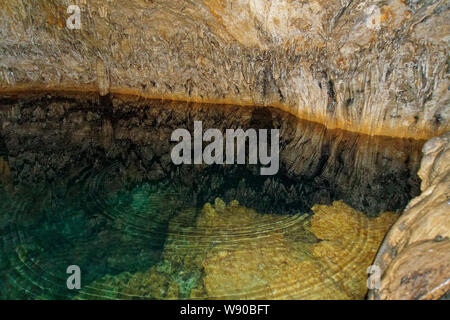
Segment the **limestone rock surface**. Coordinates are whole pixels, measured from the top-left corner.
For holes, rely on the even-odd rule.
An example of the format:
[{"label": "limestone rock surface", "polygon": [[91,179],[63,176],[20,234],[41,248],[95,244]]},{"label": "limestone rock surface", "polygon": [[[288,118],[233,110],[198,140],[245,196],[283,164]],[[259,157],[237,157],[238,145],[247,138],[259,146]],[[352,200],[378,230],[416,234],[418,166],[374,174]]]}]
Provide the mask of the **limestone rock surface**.
[{"label": "limestone rock surface", "polygon": [[[281,0],[189,0],[3,0],[0,4],[0,90],[60,89],[96,91],[103,95],[112,92],[195,101],[277,106],[302,118],[325,124],[329,128],[341,128],[362,133],[425,139],[441,134],[449,129],[449,97],[448,48],[450,37],[448,1],[384,0],[309,0],[303,1]],[[66,22],[72,14],[66,11],[70,5],[79,5],[81,29],[69,29]]]}]

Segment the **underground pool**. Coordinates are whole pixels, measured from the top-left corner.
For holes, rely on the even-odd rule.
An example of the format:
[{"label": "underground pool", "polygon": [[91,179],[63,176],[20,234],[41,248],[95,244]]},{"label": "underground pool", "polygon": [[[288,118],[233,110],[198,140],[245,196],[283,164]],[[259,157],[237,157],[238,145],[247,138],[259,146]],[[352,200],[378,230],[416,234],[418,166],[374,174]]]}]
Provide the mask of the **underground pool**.
[{"label": "underground pool", "polygon": [[[249,107],[150,99],[110,94],[102,98],[96,94],[43,92],[5,96],[0,100],[0,256],[0,297],[12,299],[326,299],[364,299],[367,293],[367,271],[387,231],[410,200],[420,193],[418,172],[424,141],[358,134],[337,129],[331,130],[318,123],[304,121],[282,111],[268,107]],[[279,169],[275,175],[260,175],[260,164],[175,164],[171,159],[171,151],[177,143],[170,139],[175,129],[185,128],[194,136],[194,121],[201,121],[205,128],[216,128],[225,135],[227,129],[274,129],[279,131]],[[68,269],[76,265],[80,273],[79,290],[70,290]]]}]

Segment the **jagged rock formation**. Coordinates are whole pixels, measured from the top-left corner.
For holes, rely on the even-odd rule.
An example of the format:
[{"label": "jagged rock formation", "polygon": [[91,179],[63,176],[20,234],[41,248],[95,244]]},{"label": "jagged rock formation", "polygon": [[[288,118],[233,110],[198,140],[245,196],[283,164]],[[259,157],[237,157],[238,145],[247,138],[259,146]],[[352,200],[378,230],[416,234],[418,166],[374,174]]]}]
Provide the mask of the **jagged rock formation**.
[{"label": "jagged rock formation", "polygon": [[380,267],[382,274],[381,287],[371,292],[370,297],[374,299],[437,299],[450,289],[450,221],[449,217],[450,197],[450,132],[441,137],[428,140],[423,149],[424,155],[419,173],[422,180],[421,190],[422,194],[410,202],[402,215],[389,232],[380,249],[375,260],[374,264]]},{"label": "jagged rock formation", "polygon": [[[235,0],[229,1],[207,0],[122,0],[3,0],[0,4],[0,87],[2,91],[38,89],[78,89],[98,91],[103,95],[109,92],[132,93],[147,96],[207,102],[232,102],[236,104],[271,105],[284,109],[302,118],[320,122],[331,128],[337,127],[357,132],[402,137],[428,138],[449,130],[448,51],[450,11],[445,0],[421,1],[409,0],[370,1],[332,0],[295,1]],[[81,10],[81,30],[71,30],[65,24],[70,15],[66,11],[70,4],[78,4]]]}]

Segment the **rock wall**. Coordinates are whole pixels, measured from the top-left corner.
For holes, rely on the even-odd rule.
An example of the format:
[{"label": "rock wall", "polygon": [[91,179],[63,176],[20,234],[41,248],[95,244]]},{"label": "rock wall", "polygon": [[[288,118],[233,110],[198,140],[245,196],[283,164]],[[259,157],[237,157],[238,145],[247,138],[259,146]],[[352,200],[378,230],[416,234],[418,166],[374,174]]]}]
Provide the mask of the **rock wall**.
[{"label": "rock wall", "polygon": [[450,132],[441,137],[435,138],[428,141],[423,148],[424,155],[419,172],[422,182],[421,186],[422,194],[412,200],[387,235],[377,255],[374,264],[380,267],[382,274],[380,290],[372,290],[368,296],[373,299],[436,299],[445,294],[450,288],[450,221],[449,216],[450,194]]},{"label": "rock wall", "polygon": [[[55,89],[99,91],[103,95],[109,92],[138,94],[149,97],[247,105],[272,105],[288,111],[302,118],[322,123],[329,128],[341,128],[362,133],[422,139],[439,135],[449,129],[449,92],[448,53],[450,12],[446,1],[391,0],[387,1],[316,0],[312,1],[266,0],[170,0],[3,0],[0,5],[0,93],[13,90]],[[81,30],[73,30],[66,27],[67,9],[73,3],[81,8]]]}]

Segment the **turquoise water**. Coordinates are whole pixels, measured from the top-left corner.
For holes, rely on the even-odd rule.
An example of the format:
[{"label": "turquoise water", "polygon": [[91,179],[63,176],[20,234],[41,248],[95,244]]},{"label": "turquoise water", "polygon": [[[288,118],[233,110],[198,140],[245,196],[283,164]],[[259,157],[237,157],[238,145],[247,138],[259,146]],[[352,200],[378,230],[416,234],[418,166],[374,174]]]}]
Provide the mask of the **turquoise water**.
[{"label": "turquoise water", "polygon": [[182,206],[176,195],[165,185],[140,184],[128,190],[124,189],[119,190],[111,197],[105,196],[100,189],[93,191],[91,183],[100,183],[98,177],[93,181],[81,181],[69,186],[54,188],[47,186],[31,189],[25,188],[12,197],[8,196],[3,188],[1,191],[2,231],[2,254],[0,279],[1,296],[14,299],[43,298],[56,299],[69,298],[74,294],[66,288],[66,268],[70,265],[78,265],[83,271],[83,282],[88,283],[106,274],[117,274],[124,271],[133,272],[151,267],[159,259],[164,242],[168,219],[173,212]]},{"label": "turquoise water", "polygon": [[183,224],[192,225],[195,221],[196,213],[202,206],[195,204],[195,195],[189,187],[166,180],[160,181],[125,182],[120,180],[119,186],[114,179],[120,174],[119,166],[114,164],[101,171],[85,171],[74,180],[49,184],[17,187],[12,192],[6,185],[0,188],[0,204],[1,219],[0,230],[2,234],[0,276],[0,297],[11,299],[69,299],[76,295],[76,291],[68,290],[66,284],[66,268],[70,265],[78,265],[82,271],[82,280],[85,285],[107,275],[112,276],[125,272],[132,273],[147,270],[160,261],[163,248],[167,235],[168,222],[184,210],[189,209],[195,213]]},{"label": "turquoise water", "polygon": [[[381,211],[401,209],[418,190],[417,168],[420,158],[420,141],[370,141],[360,136],[325,130],[318,124],[300,123],[292,117],[275,110],[260,112],[253,108],[198,106],[158,102],[101,101],[96,98],[56,97],[44,95],[27,99],[1,99],[0,173],[0,299],[71,299],[79,296],[80,291],[67,289],[68,265],[78,265],[82,272],[82,287],[107,279],[122,285],[137,273],[147,271],[153,267],[164,268],[162,254],[170,232],[181,234],[193,226],[204,204],[221,197],[226,203],[237,199],[242,206],[255,209],[261,215],[273,213],[281,217],[274,225],[282,229],[304,213],[309,213],[312,205],[342,199],[354,207],[374,215]],[[281,167],[279,173],[272,177],[260,176],[258,165],[202,166],[174,166],[170,160],[170,134],[175,129],[184,126],[191,129],[193,119],[202,120],[212,128],[267,127],[281,129]],[[202,275],[191,270],[176,280],[183,285],[177,297],[186,298]],[[261,230],[261,226],[244,226],[232,232],[250,234],[253,229]],[[181,225],[169,232],[169,224],[177,218]],[[144,298],[162,298],[159,293],[151,293]],[[110,286],[111,294],[105,293],[102,298],[116,298]],[[311,236],[305,235],[304,241],[317,241]],[[363,156],[373,155],[368,161],[362,161]]]}]

